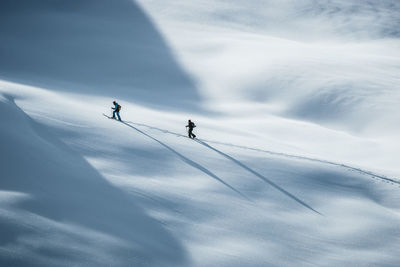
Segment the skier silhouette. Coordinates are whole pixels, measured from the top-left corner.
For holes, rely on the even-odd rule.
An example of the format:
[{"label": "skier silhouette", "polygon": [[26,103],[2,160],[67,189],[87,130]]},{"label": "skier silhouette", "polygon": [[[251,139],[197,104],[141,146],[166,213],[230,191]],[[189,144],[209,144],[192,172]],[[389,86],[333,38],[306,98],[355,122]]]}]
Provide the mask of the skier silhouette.
[{"label": "skier silhouette", "polygon": [[121,121],[121,120],[119,113],[120,109],[121,111],[121,106],[115,101],[113,101],[114,106],[115,107],[111,109],[115,110],[113,112],[113,117],[111,118],[115,119],[115,114],[117,114],[118,120]]},{"label": "skier silhouette", "polygon": [[186,128],[189,127],[188,134],[189,138],[193,138],[193,140],[196,136],[197,135],[193,134],[192,130],[193,132],[193,129],[197,126],[190,120],[188,120],[188,126],[187,124]]}]

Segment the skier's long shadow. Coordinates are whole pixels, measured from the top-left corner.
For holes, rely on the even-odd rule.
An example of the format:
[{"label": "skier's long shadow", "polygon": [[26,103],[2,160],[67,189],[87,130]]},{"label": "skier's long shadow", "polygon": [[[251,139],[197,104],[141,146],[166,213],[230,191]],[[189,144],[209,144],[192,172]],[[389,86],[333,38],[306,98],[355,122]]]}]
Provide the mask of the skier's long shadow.
[{"label": "skier's long shadow", "polygon": [[218,181],[239,195],[243,198],[247,200],[249,200],[248,198],[239,191],[227,183],[210,171],[204,167],[181,154],[169,146],[148,134],[127,123],[127,122],[122,121],[121,123],[135,130],[151,139],[155,141],[176,155],[183,161],[189,165],[193,167],[198,169],[204,173]]},{"label": "skier's long shadow", "polygon": [[232,161],[244,169],[250,172],[267,183],[294,200],[305,207],[314,212],[320,215],[322,215],[322,214],[314,209],[303,201],[298,198],[289,192],[285,190],[268,179],[262,175],[247,166],[238,160],[228,155],[221,151],[220,151],[213,147],[203,141],[197,139],[196,141],[206,147],[214,151],[228,159]]},{"label": "skier's long shadow", "polygon": [[187,135],[180,134],[175,132],[170,132],[172,131],[167,130],[152,126],[141,123],[132,122],[130,121],[125,121],[128,123],[149,128],[150,129],[157,130],[162,132],[168,134],[174,135],[178,137],[186,137],[187,139]]}]

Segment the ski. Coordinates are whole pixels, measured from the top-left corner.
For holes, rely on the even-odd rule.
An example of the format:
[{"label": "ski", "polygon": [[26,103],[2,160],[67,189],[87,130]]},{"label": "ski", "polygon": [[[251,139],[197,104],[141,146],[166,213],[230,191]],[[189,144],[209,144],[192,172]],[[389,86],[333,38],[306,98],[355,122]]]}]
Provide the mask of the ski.
[{"label": "ski", "polygon": [[107,115],[103,113],[103,116],[107,117],[109,119],[114,119],[114,120],[122,122],[122,120],[117,120],[117,119]]}]

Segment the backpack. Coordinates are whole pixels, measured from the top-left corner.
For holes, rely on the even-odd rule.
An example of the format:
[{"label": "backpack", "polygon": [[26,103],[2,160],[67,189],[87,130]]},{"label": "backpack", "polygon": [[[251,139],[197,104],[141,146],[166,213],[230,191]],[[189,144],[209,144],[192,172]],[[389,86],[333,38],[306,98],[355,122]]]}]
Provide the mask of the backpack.
[{"label": "backpack", "polygon": [[119,112],[121,109],[121,107],[118,103],[117,111]]}]

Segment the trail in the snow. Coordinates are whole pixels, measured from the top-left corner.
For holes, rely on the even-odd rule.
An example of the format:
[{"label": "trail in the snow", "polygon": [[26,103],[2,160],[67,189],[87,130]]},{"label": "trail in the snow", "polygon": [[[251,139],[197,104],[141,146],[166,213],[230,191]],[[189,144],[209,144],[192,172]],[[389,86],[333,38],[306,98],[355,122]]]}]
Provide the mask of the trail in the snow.
[{"label": "trail in the snow", "polygon": [[[352,171],[356,171],[362,174],[370,176],[374,178],[378,178],[387,182],[388,182],[400,185],[400,181],[395,178],[390,178],[383,175],[377,174],[360,168],[354,167],[349,165],[321,159],[308,157],[306,156],[296,155],[285,153],[261,149],[239,145],[217,141],[210,140],[204,139],[196,139],[202,141],[209,143],[221,145],[243,149],[255,151],[277,156],[289,158],[304,160],[326,164],[348,169]],[[156,127],[147,125],[146,124],[130,122],[132,124],[145,127],[163,132],[164,133],[170,134],[181,137],[187,137],[187,136]]]}]

